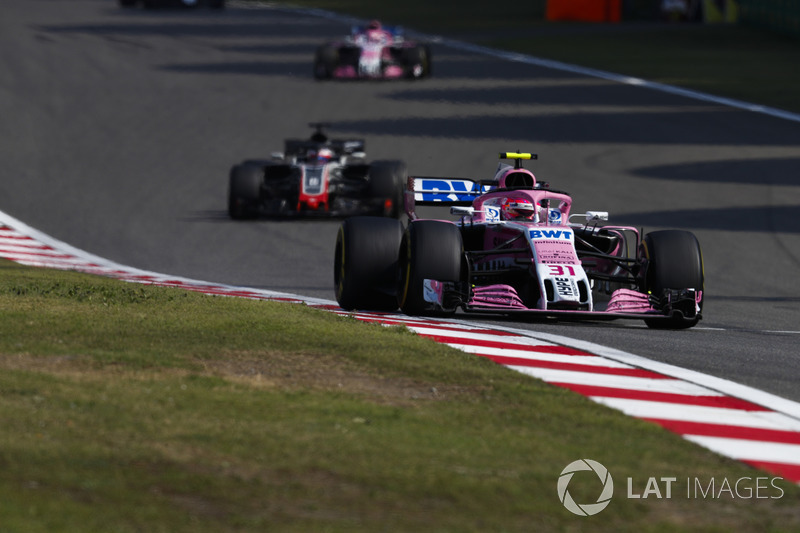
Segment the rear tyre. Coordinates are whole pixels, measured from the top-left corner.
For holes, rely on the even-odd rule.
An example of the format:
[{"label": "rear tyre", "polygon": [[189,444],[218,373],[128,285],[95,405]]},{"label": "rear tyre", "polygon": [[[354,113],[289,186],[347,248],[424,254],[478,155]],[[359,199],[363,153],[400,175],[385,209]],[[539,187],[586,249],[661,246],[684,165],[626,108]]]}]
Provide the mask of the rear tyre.
[{"label": "rear tyre", "polygon": [[461,235],[457,226],[448,222],[426,220],[410,223],[403,237],[400,248],[399,265],[400,270],[399,305],[403,312],[409,315],[432,314],[427,311],[428,306],[423,297],[423,285],[425,278],[445,282],[457,282],[461,280],[463,248]]},{"label": "rear tyre", "polygon": [[314,77],[318,80],[323,80],[332,78],[339,62],[339,54],[338,50],[335,46],[327,45],[323,45],[318,48],[315,56],[314,69]]},{"label": "rear tyre", "polygon": [[[645,277],[644,289],[658,296],[666,289],[693,289],[703,292],[704,284],[704,272],[702,254],[698,240],[691,232],[676,230],[665,230],[648,233],[643,239],[643,253],[648,262]],[[646,323],[649,327],[659,329],[682,329],[694,327],[700,319],[698,311],[698,316],[689,318],[677,317],[668,320],[660,319],[645,319]],[[702,311],[702,298],[698,305]]]},{"label": "rear tyre", "polygon": [[398,252],[403,232],[402,224],[396,220],[385,218],[364,216],[348,218],[342,224],[337,235],[334,264],[334,284],[337,302],[345,310],[363,309],[368,310],[393,311],[397,309]]},{"label": "rear tyre", "polygon": [[405,163],[401,161],[375,161],[370,165],[367,195],[379,204],[379,214],[387,217],[400,218],[404,212],[404,189],[407,178],[407,168]]},{"label": "rear tyre", "polygon": [[262,167],[242,164],[232,167],[229,178],[228,211],[231,218],[238,220],[252,218],[258,215],[260,202],[261,188],[263,182],[264,172]]}]

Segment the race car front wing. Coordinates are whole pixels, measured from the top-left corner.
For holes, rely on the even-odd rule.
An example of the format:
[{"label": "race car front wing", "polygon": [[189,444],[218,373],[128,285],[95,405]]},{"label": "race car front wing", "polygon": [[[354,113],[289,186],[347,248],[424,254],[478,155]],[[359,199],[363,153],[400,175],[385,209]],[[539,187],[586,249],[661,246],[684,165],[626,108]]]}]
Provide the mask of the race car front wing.
[{"label": "race car front wing", "polygon": [[693,319],[699,317],[702,292],[694,289],[666,289],[659,295],[646,294],[629,289],[619,289],[614,292],[604,310],[562,309],[536,309],[527,307],[514,288],[508,285],[471,286],[465,282],[443,282],[426,278],[423,283],[424,299],[428,307],[426,311],[433,313],[454,313],[458,308],[467,313],[506,314],[526,314],[558,318],[612,320],[621,318],[652,319]]}]

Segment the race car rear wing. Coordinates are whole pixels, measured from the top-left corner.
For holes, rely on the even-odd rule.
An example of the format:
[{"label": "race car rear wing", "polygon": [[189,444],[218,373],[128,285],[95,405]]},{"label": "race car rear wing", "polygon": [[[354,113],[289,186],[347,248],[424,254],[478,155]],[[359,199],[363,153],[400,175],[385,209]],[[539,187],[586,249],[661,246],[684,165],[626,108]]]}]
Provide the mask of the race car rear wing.
[{"label": "race car rear wing", "polygon": [[365,141],[360,139],[343,140],[341,139],[333,139],[324,143],[311,140],[306,140],[286,139],[284,145],[284,154],[287,156],[303,156],[311,149],[317,150],[321,148],[328,148],[334,151],[338,155],[348,155],[365,151]]},{"label": "race car rear wing", "polygon": [[475,198],[496,187],[497,183],[492,180],[475,180],[467,178],[409,176],[405,193],[406,211],[410,218],[415,219],[415,205],[441,206],[445,207],[458,206],[471,206]]}]

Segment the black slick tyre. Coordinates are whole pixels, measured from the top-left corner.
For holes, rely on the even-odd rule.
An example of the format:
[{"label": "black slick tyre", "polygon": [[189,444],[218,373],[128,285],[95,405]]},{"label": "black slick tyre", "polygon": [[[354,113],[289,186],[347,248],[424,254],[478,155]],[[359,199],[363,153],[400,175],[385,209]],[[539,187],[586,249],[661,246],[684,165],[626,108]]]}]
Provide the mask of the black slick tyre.
[{"label": "black slick tyre", "polygon": [[336,47],[329,45],[323,45],[318,48],[316,52],[313,72],[316,80],[324,80],[332,78],[335,71],[339,63],[339,52]]},{"label": "black slick tyre", "polygon": [[424,220],[410,223],[403,237],[400,248],[399,265],[400,270],[399,303],[401,310],[408,315],[420,315],[427,314],[428,305],[423,296],[423,286],[425,278],[445,282],[456,282],[461,281],[463,248],[461,235],[457,226],[448,222]]},{"label": "black slick tyre", "polygon": [[337,236],[334,263],[334,286],[338,304],[345,310],[361,309],[365,310],[394,311],[398,308],[396,291],[398,276],[397,264],[399,248],[403,233],[402,224],[397,220],[380,217],[361,216],[346,219],[341,225]]},{"label": "black slick tyre", "polygon": [[404,212],[404,189],[407,178],[407,168],[405,163],[401,161],[375,161],[370,165],[367,195],[378,205],[378,214],[386,217],[399,218]]},{"label": "black slick tyre", "polygon": [[231,168],[229,179],[228,204],[229,217],[238,220],[252,218],[258,215],[261,191],[264,173],[263,168],[258,166],[241,164]]},{"label": "black slick tyre", "polygon": [[[666,289],[694,289],[698,291],[704,291],[704,271],[702,254],[698,240],[691,232],[679,230],[664,230],[648,233],[643,240],[643,254],[648,263],[644,284],[647,291],[658,296]],[[646,323],[649,327],[659,329],[682,329],[694,327],[700,321],[699,316],[690,318],[676,317],[669,319],[645,319]],[[702,298],[699,305],[702,310]]]},{"label": "black slick tyre", "polygon": [[423,58],[422,64],[423,68],[422,77],[430,77],[432,74],[432,55],[430,49],[427,45],[420,45],[421,50]]},{"label": "black slick tyre", "polygon": [[[432,68],[431,55],[429,47],[425,45],[418,45],[414,47],[403,50],[403,60],[405,73],[405,77],[410,79],[430,77]],[[420,67],[420,70],[415,71],[415,67]]]}]

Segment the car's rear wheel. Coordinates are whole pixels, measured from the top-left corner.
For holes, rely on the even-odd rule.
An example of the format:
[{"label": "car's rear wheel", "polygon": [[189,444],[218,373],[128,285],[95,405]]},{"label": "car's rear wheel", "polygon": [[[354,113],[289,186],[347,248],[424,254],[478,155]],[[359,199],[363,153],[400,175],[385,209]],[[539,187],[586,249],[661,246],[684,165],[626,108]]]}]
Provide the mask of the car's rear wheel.
[{"label": "car's rear wheel", "polygon": [[[664,230],[648,233],[643,240],[643,254],[648,263],[644,282],[645,290],[657,296],[661,295],[665,289],[694,289],[700,292],[701,298],[697,305],[702,310],[702,293],[704,286],[704,274],[702,254],[698,240],[691,232],[679,230]],[[651,328],[666,329],[681,329],[693,327],[699,322],[699,310],[696,316],[686,317],[676,316],[669,319],[645,319],[646,324]]]},{"label": "car's rear wheel", "polygon": [[370,166],[368,180],[368,195],[378,203],[381,215],[398,219],[404,212],[404,189],[407,178],[407,168],[405,163],[401,161],[375,161]]},{"label": "car's rear wheel", "polygon": [[348,310],[360,309],[390,311],[397,310],[398,252],[403,233],[403,227],[399,221],[387,218],[362,216],[349,218],[343,222],[337,235],[334,264],[334,283],[337,301],[342,308]]},{"label": "car's rear wheel", "polygon": [[314,67],[314,77],[318,80],[330,79],[333,75],[339,62],[339,54],[338,50],[335,46],[327,45],[323,45],[318,48],[316,53]]},{"label": "car's rear wheel", "polygon": [[399,305],[403,312],[410,315],[419,315],[426,314],[429,306],[424,299],[424,280],[429,279],[444,282],[457,282],[461,280],[463,248],[461,235],[456,225],[448,222],[424,220],[410,223],[403,237],[400,248],[399,265],[400,270]]},{"label": "car's rear wheel", "polygon": [[230,217],[234,219],[245,219],[257,216],[259,209],[260,198],[264,172],[262,167],[251,165],[236,165],[231,168],[229,179],[228,210]]}]

